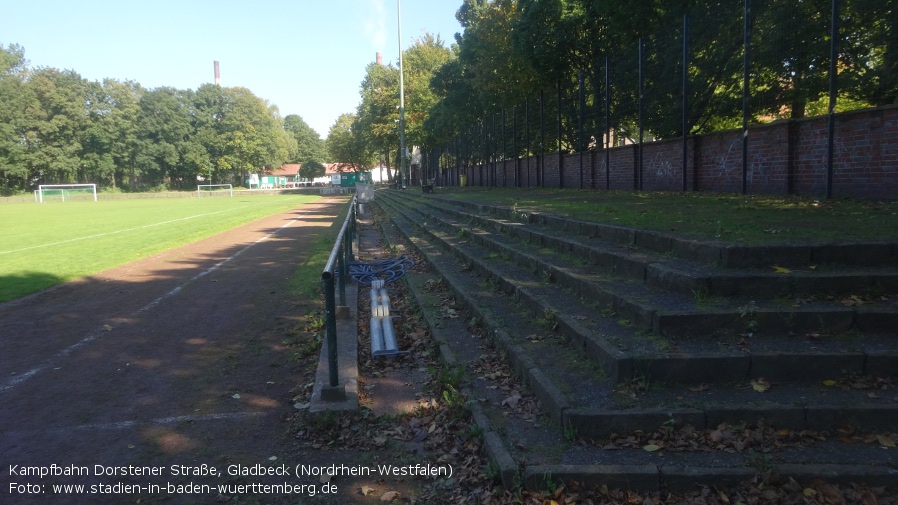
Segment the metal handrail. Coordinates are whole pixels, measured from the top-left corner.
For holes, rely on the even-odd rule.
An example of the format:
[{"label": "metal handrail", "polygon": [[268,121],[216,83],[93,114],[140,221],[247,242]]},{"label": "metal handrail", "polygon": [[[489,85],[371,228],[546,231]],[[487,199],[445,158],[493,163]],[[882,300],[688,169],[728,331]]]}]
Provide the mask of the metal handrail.
[{"label": "metal handrail", "polygon": [[329,385],[332,389],[339,386],[337,368],[336,312],[335,276],[338,282],[341,306],[346,306],[345,284],[347,276],[347,265],[352,259],[352,245],[355,222],[356,196],[352,197],[347,214],[320,278],[325,287],[326,333],[326,340],[328,348],[328,363]]}]

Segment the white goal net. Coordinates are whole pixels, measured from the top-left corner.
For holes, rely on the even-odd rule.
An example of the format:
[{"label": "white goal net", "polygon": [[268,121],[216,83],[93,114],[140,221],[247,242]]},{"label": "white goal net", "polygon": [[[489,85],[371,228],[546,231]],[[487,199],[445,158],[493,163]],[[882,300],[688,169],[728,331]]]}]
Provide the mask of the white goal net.
[{"label": "white goal net", "polygon": [[206,185],[197,185],[197,196],[201,198],[203,197],[220,196],[226,196],[233,197],[233,189],[232,184],[210,184]]},{"label": "white goal net", "polygon": [[63,201],[90,200],[97,201],[97,197],[96,184],[59,184],[57,185],[39,185],[35,193],[35,200],[40,203],[47,201]]}]

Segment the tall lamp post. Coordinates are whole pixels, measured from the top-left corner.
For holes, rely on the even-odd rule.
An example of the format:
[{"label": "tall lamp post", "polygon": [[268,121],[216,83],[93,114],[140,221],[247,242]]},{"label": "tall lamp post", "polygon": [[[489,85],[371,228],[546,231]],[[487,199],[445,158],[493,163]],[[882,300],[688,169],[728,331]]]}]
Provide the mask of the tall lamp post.
[{"label": "tall lamp post", "polygon": [[398,35],[399,51],[399,62],[400,104],[399,111],[400,117],[399,121],[400,141],[400,171],[398,188],[406,186],[408,182],[406,173],[407,163],[407,159],[405,143],[404,94],[404,88],[402,48],[401,21],[401,0],[397,0]]}]

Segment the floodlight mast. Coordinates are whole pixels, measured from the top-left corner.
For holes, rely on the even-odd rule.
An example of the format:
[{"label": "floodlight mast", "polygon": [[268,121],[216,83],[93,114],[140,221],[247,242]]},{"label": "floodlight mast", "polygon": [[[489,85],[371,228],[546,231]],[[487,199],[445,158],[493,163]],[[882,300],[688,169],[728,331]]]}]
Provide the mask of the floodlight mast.
[{"label": "floodlight mast", "polygon": [[399,62],[400,104],[399,111],[400,117],[399,121],[400,143],[400,168],[398,189],[404,186],[408,183],[408,178],[406,174],[407,160],[405,142],[405,132],[404,89],[403,68],[401,22],[401,0],[397,0],[398,35],[399,51]]}]

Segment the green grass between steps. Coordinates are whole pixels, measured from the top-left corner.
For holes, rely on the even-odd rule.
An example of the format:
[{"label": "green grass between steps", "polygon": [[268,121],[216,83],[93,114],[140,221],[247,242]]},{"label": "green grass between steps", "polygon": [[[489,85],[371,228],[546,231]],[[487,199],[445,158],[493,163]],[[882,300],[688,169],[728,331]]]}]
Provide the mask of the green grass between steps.
[{"label": "green grass between steps", "polygon": [[739,244],[753,245],[804,242],[836,242],[846,240],[872,241],[870,240],[898,241],[898,201],[883,202],[845,199],[831,199],[776,195],[746,195],[693,192],[607,191],[563,189],[545,189],[451,187],[437,190],[442,196],[513,208],[522,215],[531,212],[539,212],[570,216],[578,219],[622,226],[663,231],[689,236]]}]

